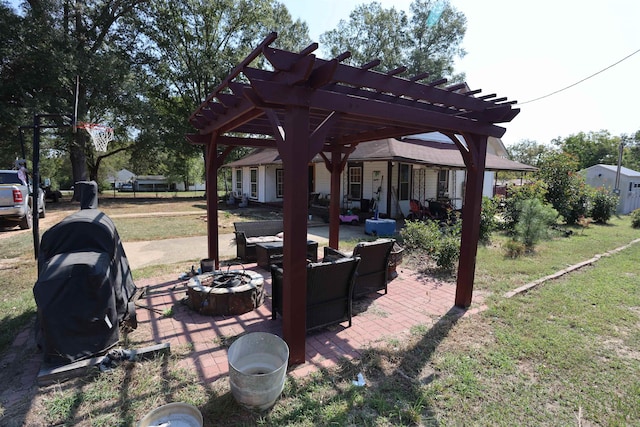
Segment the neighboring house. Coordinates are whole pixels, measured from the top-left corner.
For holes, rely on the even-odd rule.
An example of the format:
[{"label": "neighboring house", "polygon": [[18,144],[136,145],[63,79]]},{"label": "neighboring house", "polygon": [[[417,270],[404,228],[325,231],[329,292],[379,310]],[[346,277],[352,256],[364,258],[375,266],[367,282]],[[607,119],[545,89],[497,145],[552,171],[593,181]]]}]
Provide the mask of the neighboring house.
[{"label": "neighboring house", "polygon": [[[341,207],[347,209],[358,208],[365,211],[373,208],[372,203],[377,200],[379,213],[391,217],[406,216],[409,212],[410,199],[417,199],[422,202],[430,200],[448,201],[456,210],[462,207],[466,174],[466,169],[459,149],[449,138],[437,132],[405,137],[401,140],[391,138],[361,143],[349,157],[341,178]],[[277,149],[257,149],[243,158],[225,165],[232,169],[232,189],[236,197],[247,196],[249,200],[262,203],[282,203],[284,181],[282,165]],[[483,194],[492,198],[495,175],[494,171],[535,171],[534,167],[509,160],[504,146],[498,138],[489,138],[488,143],[484,189]],[[322,159],[318,154],[309,165],[309,194],[318,193],[320,198],[327,198],[330,188],[330,173],[325,167]]]},{"label": "neighboring house", "polygon": [[134,190],[140,192],[159,192],[170,191],[175,189],[175,184],[168,182],[167,178],[162,175],[138,175],[133,184],[134,186]]},{"label": "neighboring house", "polygon": [[[636,209],[640,209],[640,172],[635,171],[621,166],[618,181],[619,196],[620,196],[617,212],[619,214],[627,214]],[[580,171],[585,177],[586,183],[595,188],[603,187],[608,189],[613,192],[616,186],[616,179],[618,172],[618,166],[598,164]]]},{"label": "neighboring house", "polygon": [[122,169],[114,174],[110,174],[107,178],[107,180],[112,187],[110,188],[121,189],[123,184],[130,184],[134,181],[136,177],[134,173],[126,169]]}]

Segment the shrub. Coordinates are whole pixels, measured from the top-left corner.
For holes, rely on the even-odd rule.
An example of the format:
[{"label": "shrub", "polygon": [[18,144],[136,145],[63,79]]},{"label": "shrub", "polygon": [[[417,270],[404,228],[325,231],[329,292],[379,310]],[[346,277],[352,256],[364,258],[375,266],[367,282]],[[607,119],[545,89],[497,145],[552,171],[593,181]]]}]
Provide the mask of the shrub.
[{"label": "shrub", "polygon": [[519,242],[514,239],[510,239],[505,243],[503,247],[505,251],[505,256],[512,258],[517,258],[524,254],[526,248],[523,243]]},{"label": "shrub", "polygon": [[592,198],[590,215],[593,220],[600,223],[605,224],[608,222],[612,215],[616,210],[618,203],[618,197],[615,195],[610,193],[607,189],[600,187],[595,192]]},{"label": "shrub", "polygon": [[490,237],[492,232],[497,228],[496,218],[495,218],[497,211],[497,201],[489,198],[485,196],[482,201],[481,216],[480,222],[479,239],[481,242],[486,243],[490,241]]},{"label": "shrub", "polygon": [[460,254],[460,241],[458,237],[446,235],[439,240],[434,252],[432,255],[438,267],[439,268],[446,271],[453,271]]},{"label": "shrub", "polygon": [[640,209],[636,209],[631,213],[632,223],[632,227],[635,228],[640,228]]},{"label": "shrub", "polygon": [[544,202],[547,192],[547,188],[545,183],[539,180],[531,183],[520,186],[510,185],[507,189],[507,195],[504,201],[504,208],[503,217],[504,221],[503,226],[504,230],[511,234],[513,233],[520,215],[521,201],[536,198]]},{"label": "shrub", "polygon": [[404,227],[400,232],[400,235],[403,241],[404,246],[410,251],[413,250],[424,250],[429,254],[433,253],[441,234],[438,224],[430,221],[423,222],[418,220],[415,221],[407,220]]},{"label": "shrub", "polygon": [[557,211],[547,204],[543,204],[540,200],[536,199],[523,200],[520,210],[520,216],[515,228],[516,239],[524,244],[528,250],[532,250],[536,243],[548,236],[550,226],[554,224],[558,215]]}]

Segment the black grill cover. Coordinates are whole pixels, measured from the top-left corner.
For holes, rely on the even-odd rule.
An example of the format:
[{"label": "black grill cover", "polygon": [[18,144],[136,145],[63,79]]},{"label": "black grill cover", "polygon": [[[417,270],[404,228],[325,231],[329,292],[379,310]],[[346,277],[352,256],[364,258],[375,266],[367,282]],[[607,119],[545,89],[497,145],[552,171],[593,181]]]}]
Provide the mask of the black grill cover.
[{"label": "black grill cover", "polygon": [[107,215],[96,209],[84,209],[70,215],[43,234],[38,260],[39,276],[33,291],[38,310],[37,342],[44,352],[45,361],[53,363],[68,363],[101,353],[119,341],[119,327],[129,314],[128,307],[136,289],[122,244],[114,224]]}]

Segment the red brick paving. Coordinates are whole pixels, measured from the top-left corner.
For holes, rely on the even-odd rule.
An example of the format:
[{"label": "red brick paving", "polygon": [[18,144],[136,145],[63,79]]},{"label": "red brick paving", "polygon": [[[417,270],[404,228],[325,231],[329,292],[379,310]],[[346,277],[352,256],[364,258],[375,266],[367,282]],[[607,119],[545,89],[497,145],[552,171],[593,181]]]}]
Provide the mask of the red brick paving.
[{"label": "red brick paving", "polygon": [[[307,363],[294,367],[290,372],[296,376],[303,376],[320,368],[328,368],[336,365],[341,358],[358,358],[363,350],[389,338],[396,338],[407,333],[415,325],[432,325],[440,318],[454,308],[455,284],[433,282],[429,278],[399,267],[399,276],[389,283],[389,291],[386,295],[381,291],[354,302],[354,314],[352,327],[346,327],[348,322],[308,335],[306,342]],[[203,382],[211,382],[228,374],[227,349],[222,339],[233,337],[244,333],[262,331],[282,336],[282,319],[271,320],[271,295],[270,273],[253,264],[244,267],[263,274],[267,296],[263,305],[254,311],[238,316],[205,316],[193,311],[180,302],[186,297],[185,282],[179,282],[171,279],[164,281],[156,279],[140,280],[136,282],[138,287],[149,286],[147,294],[138,304],[152,307],[156,310],[138,309],[138,320],[140,327],[150,326],[155,344],[169,342],[172,347],[189,345],[190,349],[180,362],[181,366],[195,369]],[[162,312],[173,307],[172,317],[163,317]]]},{"label": "red brick paving", "polygon": [[[363,350],[384,343],[385,339],[398,338],[408,333],[411,327],[419,325],[433,325],[444,315],[454,309],[455,284],[435,283],[428,278],[399,267],[399,276],[389,283],[389,294],[377,293],[355,302],[352,327],[348,328],[345,323],[308,335],[306,342],[307,363],[293,367],[289,372],[296,377],[302,377],[321,368],[333,368],[342,358],[351,359],[358,358]],[[282,336],[282,319],[271,320],[271,301],[268,295],[263,305],[254,311],[238,316],[228,317],[218,316],[214,317],[199,315],[180,302],[186,295],[185,282],[166,277],[136,281],[137,287],[148,287],[147,295],[137,302],[141,306],[137,310],[139,328],[149,327],[152,335],[151,341],[140,346],[169,342],[173,352],[182,346],[180,366],[194,370],[202,382],[211,382],[228,375],[227,349],[224,340],[247,332],[264,331]],[[0,368],[16,364],[15,357],[22,357],[20,370],[13,386],[0,392],[0,401],[6,408],[16,404],[37,387],[37,377],[42,363],[42,354],[37,351],[31,328],[26,328],[15,339],[11,347],[0,361]],[[244,267],[260,272],[264,276],[267,295],[271,293],[270,274],[252,264]],[[481,297],[474,295],[476,301],[469,311],[459,310],[460,314],[468,315],[483,310]],[[173,316],[163,317],[163,312],[173,307]]]}]

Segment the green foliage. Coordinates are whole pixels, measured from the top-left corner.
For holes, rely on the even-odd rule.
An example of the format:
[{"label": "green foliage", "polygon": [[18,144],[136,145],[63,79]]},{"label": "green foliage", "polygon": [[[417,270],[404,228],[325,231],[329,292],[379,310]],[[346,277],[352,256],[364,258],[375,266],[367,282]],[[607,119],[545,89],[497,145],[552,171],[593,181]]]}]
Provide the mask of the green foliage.
[{"label": "green foliage", "polygon": [[514,229],[515,233],[516,239],[522,242],[528,250],[532,250],[537,242],[548,236],[550,225],[554,224],[558,215],[557,211],[548,205],[543,203],[538,198],[525,200],[521,202],[519,219]]},{"label": "green foliage", "polygon": [[432,255],[438,267],[439,268],[445,271],[452,271],[455,267],[460,254],[460,240],[459,236],[450,235],[444,234],[437,242],[435,250]]},{"label": "green foliage", "polygon": [[[347,62],[357,66],[365,64],[374,59],[380,59],[381,63],[378,69],[382,72],[390,71],[401,66],[407,66],[407,74],[412,75],[428,71],[431,79],[436,80],[442,77],[452,77],[455,58],[464,56],[465,52],[460,46],[466,30],[466,17],[451,6],[448,1],[414,0],[411,4],[411,15],[407,16],[406,12],[393,8],[385,9],[377,2],[361,4],[352,11],[348,21],[342,20],[338,23],[337,28],[321,35],[320,40],[330,50],[330,56],[334,57],[346,51],[351,52],[352,56]],[[431,25],[427,24],[429,15],[435,8],[442,6],[443,10],[438,20]],[[464,76],[453,76],[453,80],[462,80]]]},{"label": "green foliage", "polygon": [[547,186],[547,190],[546,201],[552,205],[564,219],[567,224],[575,224],[580,217],[587,215],[589,196],[589,187],[585,184],[584,177],[577,173],[578,167],[578,162],[575,156],[566,153],[558,152],[549,152],[543,156],[537,176],[545,182]]},{"label": "green foliage", "polygon": [[503,244],[503,249],[507,257],[515,259],[521,256],[525,253],[526,249],[524,244],[514,239],[509,239]]},{"label": "green foliage", "polygon": [[591,204],[590,215],[593,220],[600,223],[606,224],[615,212],[618,205],[619,198],[615,195],[605,188],[597,188],[592,197]]},{"label": "green foliage", "polygon": [[450,271],[454,268],[460,252],[460,241],[461,221],[454,221],[453,223],[442,226],[433,221],[412,221],[410,220],[405,222],[405,226],[400,232],[405,248],[410,251],[424,251],[434,260],[438,268],[446,271]]},{"label": "green foliage", "polygon": [[407,250],[422,250],[430,254],[434,252],[441,234],[438,224],[431,221],[415,221],[407,220],[404,228],[400,231],[400,235]]},{"label": "green foliage", "polygon": [[574,157],[577,161],[576,170],[581,170],[597,164],[613,164],[617,163],[620,137],[612,137],[608,131],[603,130],[598,132],[581,132],[562,139],[557,139],[553,141],[563,152]]},{"label": "green foliage", "polygon": [[633,228],[640,228],[640,209],[635,209],[631,214],[632,221],[631,224]]},{"label": "green foliage", "polygon": [[546,184],[542,181],[537,180],[520,186],[512,185],[508,187],[506,197],[504,201],[503,221],[503,228],[509,233],[513,233],[520,216],[522,201],[536,198],[544,202],[547,192]]},{"label": "green foliage", "polygon": [[496,230],[497,226],[496,216],[497,212],[497,200],[492,199],[484,196],[482,202],[479,238],[480,242],[486,243],[490,241],[491,233]]},{"label": "green foliage", "polygon": [[546,145],[531,140],[525,139],[507,147],[507,151],[511,160],[537,167],[539,166],[542,156],[550,150]]}]

